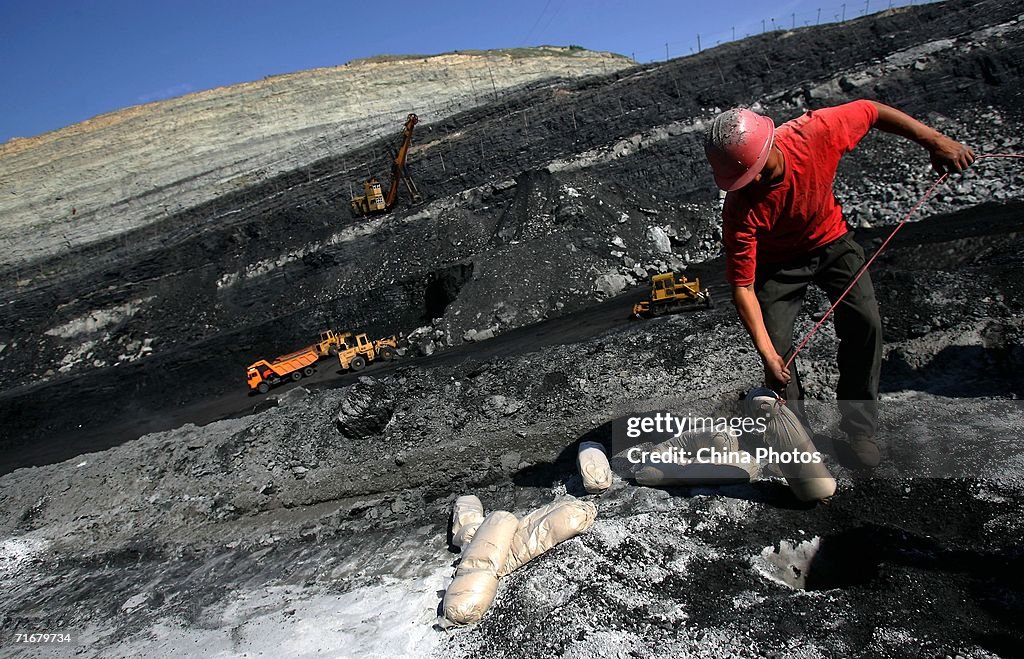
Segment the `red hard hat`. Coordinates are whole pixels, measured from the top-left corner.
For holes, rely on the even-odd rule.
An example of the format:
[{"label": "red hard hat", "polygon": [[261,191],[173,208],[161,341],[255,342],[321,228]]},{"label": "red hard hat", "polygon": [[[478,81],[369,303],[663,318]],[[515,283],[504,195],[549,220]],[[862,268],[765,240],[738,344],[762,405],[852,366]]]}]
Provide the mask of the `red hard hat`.
[{"label": "red hard hat", "polygon": [[774,124],[771,119],[746,109],[736,108],[724,112],[715,117],[707,134],[705,144],[705,152],[714,174],[715,181],[719,188],[728,191],[736,190],[749,184],[765,165],[774,142]]}]

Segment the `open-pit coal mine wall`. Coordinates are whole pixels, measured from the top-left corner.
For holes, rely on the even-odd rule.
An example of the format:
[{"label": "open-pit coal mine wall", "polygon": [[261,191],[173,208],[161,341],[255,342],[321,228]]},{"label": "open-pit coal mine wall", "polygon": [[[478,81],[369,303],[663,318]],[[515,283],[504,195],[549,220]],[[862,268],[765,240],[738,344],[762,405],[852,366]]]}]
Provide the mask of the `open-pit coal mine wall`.
[{"label": "open-pit coal mine wall", "polygon": [[[64,289],[71,317],[94,318],[89,310],[125,306],[129,300],[143,300],[132,314],[91,331],[86,329],[65,338],[43,334],[55,324],[39,311],[46,306],[42,299],[33,307],[21,301],[27,312],[11,322],[17,327],[33,324],[34,343],[19,342],[4,366],[31,375],[39,365],[31,360],[33,353],[65,354],[86,339],[94,343],[88,358],[94,367],[61,374],[53,361],[42,383],[27,383],[0,396],[0,413],[5,420],[0,448],[30,437],[56,435],[130,414],[143,418],[167,406],[244,391],[244,366],[258,358],[270,358],[311,343],[321,328],[357,329],[378,337],[422,326],[441,314],[473,272],[473,259],[449,262],[450,253],[440,267],[430,266],[436,259],[420,235],[380,236],[387,231],[332,245],[316,253],[299,256],[257,277],[224,278],[225,264],[215,259],[222,246],[212,244],[209,236],[192,240],[121,270],[117,285],[102,286],[103,278],[78,297],[71,285]],[[424,271],[396,269],[392,278],[378,272],[389,259],[379,252],[406,243],[424,251]],[[129,345],[149,342],[152,352],[137,359],[124,355]],[[323,360],[318,368],[338,370],[337,361]],[[191,254],[197,265],[190,265],[184,254]],[[362,288],[358,282],[376,282]]]},{"label": "open-pit coal mine wall", "polygon": [[[931,48],[921,48],[920,63],[888,68],[882,75],[860,77],[841,73],[848,70],[870,70],[892,53],[1016,19],[1021,6],[1006,2],[953,2],[906,9],[844,24],[765,35],[721,46],[692,57],[629,69],[607,77],[564,82],[521,94],[511,95],[416,133],[420,150],[410,162],[419,184],[432,197],[446,196],[493,179],[513,178],[521,171],[580,154],[676,122],[686,125],[713,115],[713,109],[768,99],[762,105],[782,120],[810,109],[867,96],[921,115],[995,103],[1010,112],[1019,112],[1017,84],[1021,76],[1022,47],[1016,35],[994,36],[953,56],[926,63]],[[667,139],[646,139],[630,156],[598,169],[620,183],[629,183],[665,198],[702,201],[718,197],[704,160],[699,131],[687,131]],[[339,168],[351,167],[346,179],[358,180],[363,153],[337,161]],[[836,75],[836,85],[822,85]],[[1014,90],[1004,97],[1003,87]]]},{"label": "open-pit coal mine wall", "polygon": [[[113,419],[133,417],[158,429],[162,410],[176,403],[210,398],[244,390],[244,367],[258,355],[272,356],[297,348],[294,341],[309,340],[336,318],[346,318],[346,327],[356,327],[378,337],[390,333],[393,327],[413,327],[429,320],[431,312],[439,314],[447,303],[443,295],[457,295],[458,275],[452,276],[450,270],[472,269],[470,263],[461,268],[445,269],[429,277],[305,307],[267,322],[239,327],[137,361],[99,368],[79,375],[61,377],[39,384],[27,385],[6,393],[0,400],[0,415],[5,419],[0,438],[0,451],[27,441],[62,435],[81,427],[90,428]],[[336,360],[326,358],[317,366],[321,370],[340,371]],[[445,282],[440,301],[437,289],[438,281]],[[97,447],[103,446],[103,438],[97,438]]]},{"label": "open-pit coal mine wall", "polygon": [[[476,263],[475,278],[515,192],[489,186],[560,160],[587,169],[593,179],[667,204],[689,200],[713,205],[718,198],[703,160],[698,133],[687,128],[719,108],[764,98],[766,109],[782,119],[810,108],[867,95],[919,114],[937,110],[950,114],[974,107],[994,107],[1014,121],[1020,121],[1020,64],[1024,57],[1017,30],[965,45],[956,57],[928,59],[926,47],[916,63],[891,67],[875,76],[842,75],[842,71],[871,69],[897,51],[1017,19],[1019,4],[993,1],[926,5],[839,25],[764,35],[663,64],[647,65],[602,78],[541,83],[440,123],[418,127],[409,166],[427,200],[451,199],[449,212],[400,208],[382,220],[351,219],[346,204],[353,185],[370,171],[386,174],[385,154],[393,138],[315,164],[167,218],[143,230],[4,273],[6,303],[0,310],[0,369],[7,391],[0,396],[6,441],[17,441],[33,429],[74,428],[78,423],[53,411],[95,404],[98,416],[160,399],[182,403],[241,387],[242,370],[249,361],[298,348],[323,326],[352,327],[378,333],[405,331],[430,321],[454,295],[444,273]],[[567,312],[582,298],[565,295]],[[552,280],[549,295],[557,300],[559,282]],[[625,140],[625,151],[607,148]],[[482,185],[482,193],[459,194]]]}]

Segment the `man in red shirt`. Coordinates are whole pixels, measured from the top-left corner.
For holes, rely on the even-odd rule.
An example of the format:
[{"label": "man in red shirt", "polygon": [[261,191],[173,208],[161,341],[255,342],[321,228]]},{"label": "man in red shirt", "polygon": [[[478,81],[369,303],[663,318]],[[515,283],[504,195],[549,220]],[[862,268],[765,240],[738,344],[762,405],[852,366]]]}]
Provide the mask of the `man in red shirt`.
[{"label": "man in red shirt", "polygon": [[[784,367],[793,347],[794,324],[808,285],[813,282],[822,288],[833,302],[841,295],[865,261],[863,249],[853,240],[833,193],[833,183],[840,157],[854,148],[872,127],[911,139],[928,150],[934,168],[940,172],[961,172],[975,160],[973,151],[898,110],[874,101],[863,100],[809,112],[776,128],[771,119],[744,109],[731,109],[714,118],[704,146],[718,186],[727,192],[723,212],[723,237],[727,260],[727,278],[732,286],[735,306],[764,363],[766,383],[792,401],[802,401],[803,393],[796,370]],[[871,280],[866,272],[837,307],[834,322],[840,342],[838,353],[839,378],[837,393],[843,418],[841,428],[848,436],[851,455],[861,467],[875,467],[879,461],[879,451],[874,439],[882,341],[880,319]]]}]

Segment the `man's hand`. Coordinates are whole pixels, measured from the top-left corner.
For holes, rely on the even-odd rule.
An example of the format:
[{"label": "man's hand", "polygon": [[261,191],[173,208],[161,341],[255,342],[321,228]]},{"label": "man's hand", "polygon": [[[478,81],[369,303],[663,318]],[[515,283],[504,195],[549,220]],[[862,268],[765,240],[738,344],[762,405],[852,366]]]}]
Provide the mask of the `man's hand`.
[{"label": "man's hand", "polygon": [[975,161],[976,155],[972,149],[939,133],[928,146],[932,165],[936,172],[941,174],[962,172]]},{"label": "man's hand", "polygon": [[780,388],[788,385],[791,379],[791,375],[790,371],[785,365],[785,359],[776,353],[763,358],[765,373],[766,384],[773,388]]},{"label": "man's hand", "polygon": [[733,298],[740,318],[753,340],[754,344],[762,358],[765,370],[765,379],[768,386],[776,389],[780,389],[789,383],[791,378],[789,369],[785,368],[785,361],[776,351],[767,331],[753,285],[733,287]]},{"label": "man's hand", "polygon": [[922,123],[901,111],[876,101],[871,101],[878,112],[876,127],[883,131],[903,136],[923,146],[928,150],[933,168],[941,174],[962,172],[973,163],[976,157],[972,149],[947,137],[938,131]]}]

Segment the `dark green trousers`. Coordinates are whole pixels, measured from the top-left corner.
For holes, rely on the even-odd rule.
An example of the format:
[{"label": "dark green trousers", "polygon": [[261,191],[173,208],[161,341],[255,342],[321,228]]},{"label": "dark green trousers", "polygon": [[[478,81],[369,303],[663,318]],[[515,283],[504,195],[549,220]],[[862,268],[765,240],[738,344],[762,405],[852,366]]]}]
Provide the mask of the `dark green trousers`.
[{"label": "dark green trousers", "polygon": [[[794,324],[803,302],[808,285],[812,282],[822,288],[833,303],[843,292],[865,261],[863,249],[854,241],[852,232],[810,253],[783,264],[772,264],[758,267],[755,278],[755,289],[767,331],[777,352],[787,359],[802,336],[794,338]],[[869,275],[865,273],[838,306],[833,316],[839,343],[837,362],[840,375],[836,392],[842,417],[841,430],[849,434],[874,435],[877,423],[877,404],[882,343],[881,324],[877,303]],[[804,393],[795,363],[790,367],[792,379],[783,394],[798,415],[806,419],[802,403]],[[769,382],[769,387],[781,384]]]}]

